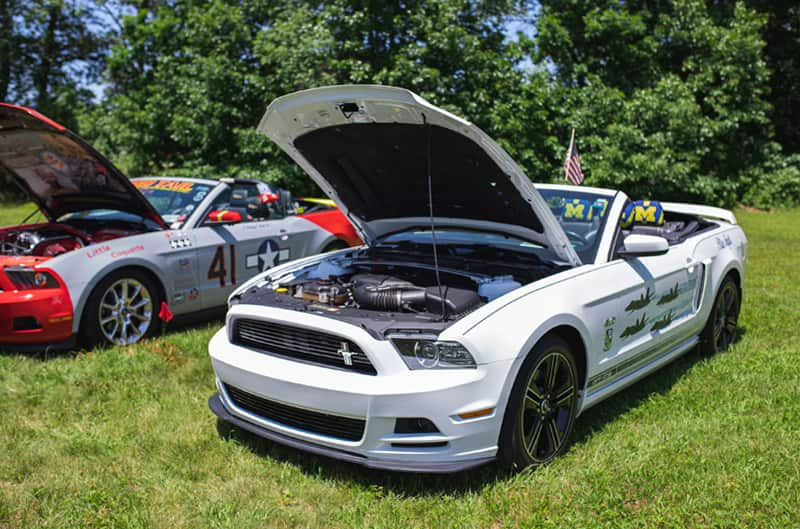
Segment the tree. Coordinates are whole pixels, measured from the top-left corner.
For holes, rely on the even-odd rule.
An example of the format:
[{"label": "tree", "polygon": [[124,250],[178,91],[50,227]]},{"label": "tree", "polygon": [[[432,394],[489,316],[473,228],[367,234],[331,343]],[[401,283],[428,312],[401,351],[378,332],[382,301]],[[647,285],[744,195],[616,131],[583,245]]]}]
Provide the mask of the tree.
[{"label": "tree", "polygon": [[0,0],[0,23],[4,37],[0,44],[0,95],[2,99],[36,107],[40,111],[73,128],[77,126],[77,117],[82,107],[90,104],[94,94],[87,88],[98,78],[103,66],[104,40],[94,15],[81,0],[37,0],[22,3],[15,0]]},{"label": "tree", "polygon": [[589,149],[583,149],[586,169],[596,184],[621,187],[635,195],[658,195],[665,198],[699,200],[728,205],[735,203],[756,183],[755,171],[769,162],[775,153],[769,103],[769,71],[764,60],[764,43],[760,35],[766,19],[738,2],[724,18],[700,0],[609,2],[600,5],[564,0],[543,0],[539,40],[540,60],[551,60],[555,65],[555,78],[562,87],[566,121],[577,124]]},{"label": "tree", "polygon": [[[117,153],[114,158],[132,174],[185,171],[195,174],[256,175],[286,184],[301,192],[310,189],[308,179],[265,138],[253,132],[269,100],[293,90],[334,83],[383,83],[407,87],[476,121],[505,140],[508,146],[522,145],[521,137],[505,137],[506,123],[515,120],[513,132],[524,131],[531,141],[545,143],[545,121],[533,128],[515,115],[527,110],[525,75],[515,67],[522,58],[521,49],[505,39],[504,20],[510,14],[524,11],[527,6],[518,2],[447,1],[394,3],[333,1],[324,3],[300,1],[252,3],[233,0],[188,1],[174,0],[141,9],[123,19],[119,41],[112,47],[107,70],[110,96],[90,120],[93,136],[104,150]],[[541,110],[530,114],[544,120]],[[531,149],[524,150],[535,164]]]},{"label": "tree", "polygon": [[786,153],[800,153],[800,129],[797,125],[800,120],[800,63],[800,7],[795,0],[748,0],[747,4],[754,9],[767,15],[767,22],[763,29],[763,36],[766,43],[765,58],[771,74],[771,91],[769,97],[772,107],[772,119],[776,132],[776,138]]},{"label": "tree", "polygon": [[0,0],[0,33],[3,37],[0,41],[0,101],[7,101],[12,82],[12,68],[14,65],[14,60],[15,52],[19,46],[17,34],[14,27],[14,18],[19,15],[20,5],[17,0]]}]

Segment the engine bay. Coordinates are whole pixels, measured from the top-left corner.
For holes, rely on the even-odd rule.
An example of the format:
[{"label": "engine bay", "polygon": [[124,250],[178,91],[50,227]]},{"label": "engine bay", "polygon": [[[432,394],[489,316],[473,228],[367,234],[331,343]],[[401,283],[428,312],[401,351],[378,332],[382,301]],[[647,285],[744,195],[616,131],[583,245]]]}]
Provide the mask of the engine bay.
[{"label": "engine bay", "polygon": [[437,274],[435,266],[420,256],[389,257],[371,249],[362,249],[327,259],[276,278],[259,283],[239,293],[230,300],[232,304],[245,303],[314,313],[356,324],[379,338],[410,331],[437,333],[486,303],[531,282],[560,271],[563,267],[541,262],[504,269],[490,261],[481,267],[469,266],[469,260],[462,260],[458,269],[445,259]]},{"label": "engine bay", "polygon": [[20,256],[53,257],[94,244],[141,233],[141,230],[103,226],[95,230],[84,230],[68,224],[58,223],[47,223],[0,229],[0,255],[9,256]]},{"label": "engine bay", "polygon": [[304,281],[277,289],[276,292],[289,295],[295,298],[330,307],[351,307],[379,311],[458,316],[466,313],[482,303],[476,289],[462,286],[455,286],[451,283],[441,286],[431,285],[412,271],[403,278],[393,275],[364,272],[338,278],[323,278]]}]

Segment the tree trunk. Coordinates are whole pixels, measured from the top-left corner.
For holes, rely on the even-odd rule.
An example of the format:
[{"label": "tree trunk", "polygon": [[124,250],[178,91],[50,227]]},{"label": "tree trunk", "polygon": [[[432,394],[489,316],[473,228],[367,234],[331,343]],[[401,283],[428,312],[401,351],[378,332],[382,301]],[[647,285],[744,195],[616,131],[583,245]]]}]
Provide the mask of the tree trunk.
[{"label": "tree trunk", "polygon": [[7,101],[11,78],[12,43],[13,39],[13,17],[12,2],[15,0],[0,0],[0,35],[3,35],[0,39],[0,101]]},{"label": "tree trunk", "polygon": [[56,32],[59,25],[61,13],[59,5],[53,3],[48,12],[48,20],[47,27],[43,36],[42,41],[40,57],[40,63],[35,69],[33,74],[34,86],[36,93],[36,103],[39,110],[46,112],[50,99],[49,89],[53,58],[57,55],[56,44]]}]

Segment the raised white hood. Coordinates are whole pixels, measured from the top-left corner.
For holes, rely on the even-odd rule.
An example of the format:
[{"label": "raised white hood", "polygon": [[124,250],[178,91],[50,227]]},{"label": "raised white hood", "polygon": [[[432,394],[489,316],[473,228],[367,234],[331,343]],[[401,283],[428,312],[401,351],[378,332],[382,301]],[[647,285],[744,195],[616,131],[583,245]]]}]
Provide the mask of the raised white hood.
[{"label": "raised white hood", "polygon": [[473,124],[434,106],[408,90],[392,87],[364,85],[346,85],[311,89],[280,97],[270,104],[258,127],[296,161],[357,226],[368,243],[385,234],[405,229],[429,226],[428,169],[431,175],[434,219],[438,227],[452,226],[505,233],[546,246],[562,261],[575,265],[581,264],[579,258],[544,200],[522,170],[500,146]]}]

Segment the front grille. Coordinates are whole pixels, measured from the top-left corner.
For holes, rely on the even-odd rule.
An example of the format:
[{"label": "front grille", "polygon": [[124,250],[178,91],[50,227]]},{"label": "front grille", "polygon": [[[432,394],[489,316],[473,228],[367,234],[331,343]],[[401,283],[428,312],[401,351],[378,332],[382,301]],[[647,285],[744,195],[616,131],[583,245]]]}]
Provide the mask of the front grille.
[{"label": "front grille", "polygon": [[[303,362],[367,374],[376,375],[376,370],[362,350],[355,343],[340,337],[317,331],[259,320],[240,318],[234,320],[232,340],[234,344],[246,346],[260,352]],[[353,365],[345,364],[345,356],[349,356]],[[341,354],[346,349],[350,355]]]},{"label": "front grille", "polygon": [[365,425],[365,420],[326,414],[307,410],[272,401],[249,393],[230,385],[224,384],[225,391],[234,403],[239,407],[253,414],[286,426],[316,434],[352,441],[359,441],[363,436]]}]

